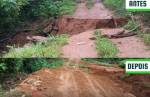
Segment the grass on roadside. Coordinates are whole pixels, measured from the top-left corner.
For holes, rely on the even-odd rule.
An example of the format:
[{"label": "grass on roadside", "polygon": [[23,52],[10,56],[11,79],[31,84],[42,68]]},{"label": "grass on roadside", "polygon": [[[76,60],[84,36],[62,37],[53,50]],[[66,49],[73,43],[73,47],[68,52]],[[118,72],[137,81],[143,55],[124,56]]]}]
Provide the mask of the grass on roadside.
[{"label": "grass on roadside", "polygon": [[87,0],[87,1],[86,5],[88,9],[91,9],[92,8],[94,4],[93,0]]},{"label": "grass on roadside", "polygon": [[114,11],[114,14],[118,16],[128,16],[129,12],[126,11],[125,6],[125,0],[103,0],[105,6]]},{"label": "grass on roadside", "polygon": [[123,28],[127,30],[132,30],[136,28],[137,26],[138,28],[138,24],[134,21],[131,20],[129,21],[128,22],[126,25],[125,24]]},{"label": "grass on roadside", "polygon": [[146,33],[140,32],[138,35],[144,42],[146,45],[150,46],[150,33]]},{"label": "grass on roadside", "polygon": [[103,37],[100,35],[100,31],[96,31],[95,33],[96,37],[96,47],[98,54],[102,57],[108,58],[112,57],[116,57],[116,55],[118,52],[118,50],[115,44],[112,43],[111,40],[110,40],[107,38]]},{"label": "grass on roadside", "polygon": [[77,3],[73,0],[63,0],[62,7],[60,8],[60,12],[63,12],[60,14],[65,15],[69,15],[67,14],[71,15],[75,12],[76,4]]},{"label": "grass on roadside", "polygon": [[7,58],[24,58],[39,57],[52,57],[54,58],[60,56],[61,54],[60,48],[64,45],[67,44],[68,36],[69,35],[59,35],[55,36],[51,36],[46,40],[41,42],[35,43],[37,44],[32,44],[28,46],[23,46],[25,47],[19,48],[11,47],[8,53],[4,54],[4,56],[2,57]]},{"label": "grass on roadside", "polygon": [[[150,32],[143,32],[138,29],[134,31],[136,32],[134,33],[138,33],[137,34],[143,41],[146,45],[150,46]],[[138,28],[138,23],[131,20],[125,25],[124,24],[124,29],[128,30],[132,30],[136,28],[137,26]]]}]

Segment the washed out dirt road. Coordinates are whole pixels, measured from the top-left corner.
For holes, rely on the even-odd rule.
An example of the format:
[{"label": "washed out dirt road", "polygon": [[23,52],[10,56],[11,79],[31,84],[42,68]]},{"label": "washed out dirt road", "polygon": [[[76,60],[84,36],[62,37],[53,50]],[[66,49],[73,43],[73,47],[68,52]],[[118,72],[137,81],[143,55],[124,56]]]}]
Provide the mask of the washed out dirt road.
[{"label": "washed out dirt road", "polygon": [[91,37],[93,37],[93,31],[85,31],[87,32],[83,32],[79,34],[75,35],[74,35],[71,37],[70,38],[68,44],[69,42],[69,44],[63,47],[64,56],[62,57],[66,57],[72,59],[76,58],[74,59],[87,58],[96,58],[97,56],[96,47],[95,49],[95,44],[94,40],[90,40]]},{"label": "washed out dirt road", "polygon": [[[88,30],[82,33],[77,35],[73,35],[69,40],[69,44],[63,47],[63,57],[72,59],[77,58],[94,58],[98,57],[95,46],[94,41],[95,40],[90,40],[90,38],[94,37],[94,34],[95,30],[88,31]],[[76,19],[84,19],[82,20],[87,19],[110,19],[111,17],[111,12],[105,8],[103,4],[99,1],[99,2],[92,1],[94,2],[95,2],[95,3],[92,9],[89,10],[86,5],[86,0],[83,0],[82,2],[77,5],[77,7],[76,11],[72,17]],[[77,28],[76,30],[78,30]]]},{"label": "washed out dirt road", "polygon": [[[108,22],[115,18],[114,17],[111,11],[108,10],[103,4],[101,0],[93,0],[94,4],[92,8],[90,9],[87,8],[86,4],[86,0],[82,0],[77,6],[76,12],[75,12],[73,16],[66,21],[69,21],[73,23],[71,24],[70,22],[69,25],[66,24],[69,30],[65,30],[74,33],[78,32],[77,33],[79,34],[72,35],[69,40],[68,45],[65,45],[62,49],[63,54],[62,57],[67,58],[74,59],[79,58],[77,59],[84,58],[94,58],[101,57],[101,56],[97,54],[95,43],[95,41],[94,40],[90,40],[90,38],[94,37],[94,33],[96,29],[100,29],[102,34],[106,34],[107,35],[111,34],[115,34],[119,32],[119,31],[124,28],[117,28],[117,27],[114,23]],[[111,40],[117,47],[119,51],[117,55],[117,57],[125,58],[127,57],[134,58],[132,57],[137,58],[146,57],[146,58],[150,57],[150,51],[148,46],[146,46],[142,40],[136,36],[131,36],[133,37],[128,37],[115,39],[111,39]],[[117,19],[117,22],[120,22],[123,20],[121,19],[118,21]],[[62,22],[62,24],[65,24],[67,22]],[[99,28],[98,25],[98,24],[100,24]],[[103,29],[103,25],[105,25],[104,27]],[[95,22],[99,21],[98,22],[98,23]],[[112,25],[114,26],[109,26]]]},{"label": "washed out dirt road", "polygon": [[[123,58],[135,58],[133,57],[138,58],[144,58],[142,57],[147,58],[149,58],[150,56],[150,52],[149,47],[144,44],[144,43],[139,37],[135,36],[131,36],[131,37],[120,38],[116,39],[111,39],[111,40],[118,48],[119,52],[117,56]],[[101,29],[101,33],[105,35],[109,35],[116,34],[124,29],[122,28],[116,28],[114,29]]]},{"label": "washed out dirt road", "polygon": [[20,91],[24,91],[32,94],[32,97],[135,97],[134,95],[124,90],[119,83],[117,83],[108,77],[103,75],[101,75],[91,74],[87,72],[83,72],[81,69],[77,68],[66,67],[62,67],[58,69],[43,69],[32,74],[28,76],[28,78],[21,83],[17,88]]}]

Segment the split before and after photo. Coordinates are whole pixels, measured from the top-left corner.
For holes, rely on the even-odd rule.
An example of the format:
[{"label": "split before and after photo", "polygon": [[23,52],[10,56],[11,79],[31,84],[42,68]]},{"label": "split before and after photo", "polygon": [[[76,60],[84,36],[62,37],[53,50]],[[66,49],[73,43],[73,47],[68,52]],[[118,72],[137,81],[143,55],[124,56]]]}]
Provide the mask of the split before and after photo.
[{"label": "split before and after photo", "polygon": [[[132,2],[132,6],[136,7],[135,1],[141,2],[139,0],[0,0],[0,97],[150,97],[150,24],[149,26],[150,13],[146,10],[144,11],[140,9],[128,9],[127,1]],[[145,2],[146,0],[140,0]]]}]

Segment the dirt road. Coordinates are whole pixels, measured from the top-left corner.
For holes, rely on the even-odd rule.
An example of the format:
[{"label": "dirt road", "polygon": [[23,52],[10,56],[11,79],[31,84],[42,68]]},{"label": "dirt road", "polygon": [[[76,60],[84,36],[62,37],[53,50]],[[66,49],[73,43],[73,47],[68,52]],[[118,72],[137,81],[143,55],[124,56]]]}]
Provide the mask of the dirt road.
[{"label": "dirt road", "polygon": [[32,97],[136,97],[130,93],[126,92],[122,87],[120,87],[119,83],[117,83],[112,80],[108,77],[107,76],[91,74],[87,72],[84,72],[78,68],[74,68],[64,67],[63,68],[55,69],[43,69],[32,74],[28,76],[28,78],[21,83],[17,88],[19,90],[31,93],[32,95]]},{"label": "dirt road", "polygon": [[[101,56],[99,55],[97,55],[96,47],[95,45],[95,41],[94,40],[90,40],[89,38],[94,37],[94,33],[96,29],[100,29],[102,32],[102,34],[116,34],[120,30],[124,28],[115,28],[117,27],[111,28],[108,25],[112,23],[110,23],[104,20],[111,20],[113,15],[111,11],[104,7],[101,0],[93,0],[93,2],[95,2],[92,8],[90,9],[89,10],[86,6],[86,0],[82,0],[82,2],[77,5],[77,8],[75,14],[69,19],[67,20],[71,21],[71,19],[75,19],[78,20],[77,22],[76,22],[72,20],[73,24],[69,23],[69,25],[67,26],[69,30],[66,31],[72,31],[74,34],[75,32],[74,30],[81,33],[74,35],[70,37],[68,45],[64,46],[62,49],[63,54],[62,57],[73,59],[79,58],[77,59],[84,58],[96,58]],[[111,40],[117,47],[119,51],[117,55],[117,57],[125,58],[128,57],[133,58],[137,58],[146,57],[146,58],[150,57],[150,52],[149,47],[145,45],[143,41],[141,41],[141,39],[135,36],[131,36],[133,37],[120,38],[116,39],[111,39]],[[105,21],[103,25],[107,24],[108,27],[106,28],[98,28],[96,24],[96,21]],[[90,22],[88,23],[89,20],[96,20],[94,24],[94,22]],[[80,19],[81,22],[79,22],[78,18],[79,19]],[[81,32],[82,30],[86,30],[82,32]],[[74,28],[78,28],[77,29],[73,29]],[[64,24],[66,23],[64,22],[63,22]],[[95,25],[95,27],[92,26]],[[71,25],[72,27],[70,27]],[[71,29],[69,28],[73,28]],[[89,27],[89,31],[88,29]],[[85,26],[86,25],[88,26]],[[81,29],[82,28],[84,29]]]},{"label": "dirt road", "polygon": [[85,31],[87,32],[83,32],[79,34],[75,35],[74,34],[71,38],[70,36],[69,43],[69,44],[63,47],[64,56],[62,57],[66,57],[72,59],[76,58],[74,59],[87,58],[95,58],[97,57],[97,53],[95,48],[95,44],[94,40],[90,40],[91,36],[92,38],[93,36],[94,31]]},{"label": "dirt road", "polygon": [[[120,52],[116,55],[119,57],[124,58],[128,57],[126,58],[144,58],[142,57],[146,58],[149,58],[150,56],[150,52],[149,47],[144,44],[144,43],[139,37],[135,36],[131,36],[131,37],[120,38],[116,39],[111,39],[112,42],[118,47],[119,51]],[[124,29],[122,28],[117,28],[113,29],[101,29],[101,33],[106,35],[107,33],[107,35],[116,34],[122,30]]]},{"label": "dirt road", "polygon": [[[91,31],[88,31],[88,30],[80,34],[72,36],[69,40],[69,44],[63,47],[63,57],[72,59],[76,58],[80,59],[81,58],[94,58],[98,57],[95,46],[95,41],[89,39],[95,36],[94,35],[95,30]],[[99,1],[100,2],[95,2],[95,3],[92,9],[89,10],[86,6],[86,1],[84,0],[82,2],[77,5],[77,7],[76,11],[73,16],[73,18],[82,19],[107,19],[111,18],[111,12],[106,9],[103,4]]]}]

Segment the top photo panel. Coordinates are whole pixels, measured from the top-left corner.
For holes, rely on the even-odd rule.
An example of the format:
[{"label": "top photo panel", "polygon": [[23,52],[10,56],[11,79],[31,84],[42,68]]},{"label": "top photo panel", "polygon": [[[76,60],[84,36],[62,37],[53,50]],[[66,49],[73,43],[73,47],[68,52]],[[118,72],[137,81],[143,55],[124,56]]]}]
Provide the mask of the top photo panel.
[{"label": "top photo panel", "polygon": [[91,58],[150,58],[150,20],[150,2],[145,2],[148,0],[84,0],[0,0],[0,57],[3,58],[66,58],[72,59]]}]

